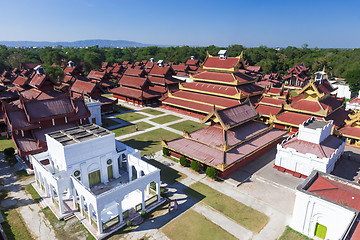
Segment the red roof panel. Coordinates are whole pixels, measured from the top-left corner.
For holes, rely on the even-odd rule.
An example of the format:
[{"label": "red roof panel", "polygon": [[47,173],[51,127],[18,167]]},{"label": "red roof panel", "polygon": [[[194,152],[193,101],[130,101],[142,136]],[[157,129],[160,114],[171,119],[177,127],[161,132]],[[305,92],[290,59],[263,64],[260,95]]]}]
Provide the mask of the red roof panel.
[{"label": "red roof panel", "polygon": [[227,69],[233,68],[234,66],[238,64],[239,60],[239,58],[234,58],[230,57],[223,59],[218,58],[220,57],[208,57],[205,62],[204,65],[204,67],[212,68]]}]

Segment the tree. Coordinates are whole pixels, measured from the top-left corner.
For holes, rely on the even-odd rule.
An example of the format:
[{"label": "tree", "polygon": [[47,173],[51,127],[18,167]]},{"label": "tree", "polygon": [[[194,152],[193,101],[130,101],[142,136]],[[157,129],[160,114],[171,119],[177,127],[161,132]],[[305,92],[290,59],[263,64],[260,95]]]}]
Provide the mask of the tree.
[{"label": "tree", "polygon": [[345,77],[346,82],[348,83],[350,88],[351,92],[356,93],[360,90],[360,69],[356,70],[354,70],[347,73]]},{"label": "tree", "polygon": [[211,167],[208,167],[206,170],[206,175],[211,178],[214,179],[217,177],[218,173],[218,172],[215,168]]},{"label": "tree", "polygon": [[85,71],[89,72],[90,70],[95,69],[99,69],[101,65],[102,61],[101,56],[99,53],[93,52],[89,52],[85,54],[84,59],[84,63]]},{"label": "tree", "polygon": [[45,65],[45,73],[51,78],[55,81],[59,82],[64,77],[64,73],[62,69],[58,66],[49,66]]},{"label": "tree", "polygon": [[20,63],[23,61],[24,57],[24,56],[20,51],[16,51],[14,52],[8,56],[7,61],[8,65],[12,68],[18,68],[20,67]]},{"label": "tree", "polygon": [[196,161],[192,161],[190,164],[190,168],[197,172],[200,171],[200,163]]},{"label": "tree", "polygon": [[186,167],[188,165],[188,161],[185,156],[181,156],[179,161],[182,166]]}]

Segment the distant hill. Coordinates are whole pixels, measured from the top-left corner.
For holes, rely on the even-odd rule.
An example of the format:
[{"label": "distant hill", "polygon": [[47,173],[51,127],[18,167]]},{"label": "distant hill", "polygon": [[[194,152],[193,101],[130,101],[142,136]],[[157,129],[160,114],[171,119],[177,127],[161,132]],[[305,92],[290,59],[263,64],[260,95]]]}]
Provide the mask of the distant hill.
[{"label": "distant hill", "polygon": [[8,47],[35,47],[39,48],[48,47],[54,47],[58,46],[67,47],[73,47],[77,48],[84,47],[88,47],[97,45],[100,47],[110,47],[115,48],[120,47],[118,48],[124,47],[122,48],[131,47],[140,47],[155,46],[151,44],[145,44],[137,42],[132,41],[120,40],[107,40],[95,39],[93,40],[83,40],[71,42],[59,42],[37,41],[0,41],[0,45],[4,45]]}]

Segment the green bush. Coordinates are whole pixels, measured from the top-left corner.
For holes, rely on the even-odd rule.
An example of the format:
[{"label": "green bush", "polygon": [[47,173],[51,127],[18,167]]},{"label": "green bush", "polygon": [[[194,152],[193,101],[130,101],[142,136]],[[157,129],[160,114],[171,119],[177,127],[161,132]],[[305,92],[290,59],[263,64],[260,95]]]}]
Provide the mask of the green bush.
[{"label": "green bush", "polygon": [[143,218],[145,218],[147,214],[148,213],[144,210],[142,210],[141,213],[140,213]]},{"label": "green bush", "polygon": [[166,195],[166,191],[164,187],[160,187],[160,195],[163,199],[164,198],[168,195]]},{"label": "green bush", "polygon": [[179,161],[181,165],[185,167],[188,166],[188,161],[185,156],[181,156],[180,159],[180,161]]},{"label": "green bush", "polygon": [[211,167],[208,167],[206,170],[206,175],[211,178],[214,179],[217,177],[218,172],[215,168]]},{"label": "green bush", "polygon": [[126,223],[129,228],[132,224],[132,223],[129,219]]},{"label": "green bush", "polygon": [[192,161],[190,165],[190,168],[197,172],[200,170],[200,163],[196,161]]},{"label": "green bush", "polygon": [[9,157],[13,156],[15,153],[15,149],[12,147],[8,147],[10,148],[5,148],[4,150],[4,154]]},{"label": "green bush", "polygon": [[168,156],[170,155],[170,153],[168,149],[164,147],[163,148],[163,155]]}]

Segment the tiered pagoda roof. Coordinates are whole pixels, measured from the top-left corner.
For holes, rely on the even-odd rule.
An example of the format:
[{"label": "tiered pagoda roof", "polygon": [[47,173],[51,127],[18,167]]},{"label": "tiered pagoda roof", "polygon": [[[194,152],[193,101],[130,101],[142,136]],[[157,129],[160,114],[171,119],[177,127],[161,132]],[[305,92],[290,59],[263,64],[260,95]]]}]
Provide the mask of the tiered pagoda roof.
[{"label": "tiered pagoda roof", "polygon": [[284,80],[287,86],[296,86],[294,87],[301,86],[305,86],[310,79],[310,78],[308,75],[309,68],[306,68],[304,63],[303,62],[300,64],[296,63],[293,67],[288,70],[288,75],[283,76],[283,80]]},{"label": "tiered pagoda roof", "polygon": [[169,142],[163,141],[162,144],[171,151],[184,156],[190,159],[198,161],[204,164],[215,168],[222,172],[229,172],[229,168],[246,164],[252,159],[252,155],[269,145],[280,140],[287,132],[282,130],[272,128],[261,122],[256,121],[258,114],[248,100],[246,103],[220,110],[212,107],[212,111],[202,120],[202,123],[212,122],[211,126],[205,128],[194,132],[190,133],[184,131],[183,137]]},{"label": "tiered pagoda roof", "polygon": [[183,109],[189,112],[194,112],[198,114],[208,114],[211,110],[214,104],[216,108],[221,109],[237,105],[249,98],[254,101],[258,99],[263,92],[263,88],[254,84],[256,79],[243,73],[239,72],[239,67],[245,65],[242,59],[242,55],[233,58],[227,57],[225,51],[225,56],[219,57],[214,57],[208,54],[207,58],[202,66],[203,71],[190,76],[190,79],[194,82],[184,83],[179,85],[179,91],[175,93],[167,95],[162,102],[166,106]]},{"label": "tiered pagoda roof", "polygon": [[315,81],[311,80],[307,85],[297,92],[298,96],[290,98],[288,102],[284,102],[281,112],[270,112],[270,122],[273,122],[278,125],[298,128],[298,125],[307,119],[313,116],[318,119],[327,120],[333,120],[335,125],[338,129],[344,125],[344,122],[347,118],[347,114],[344,108],[344,98],[338,98],[334,95],[330,95],[333,89],[327,80]]},{"label": "tiered pagoda roof", "polygon": [[345,120],[345,126],[338,131],[338,132],[341,135],[350,139],[360,140],[360,111],[358,111],[351,114],[349,114],[349,119],[347,120]]}]

